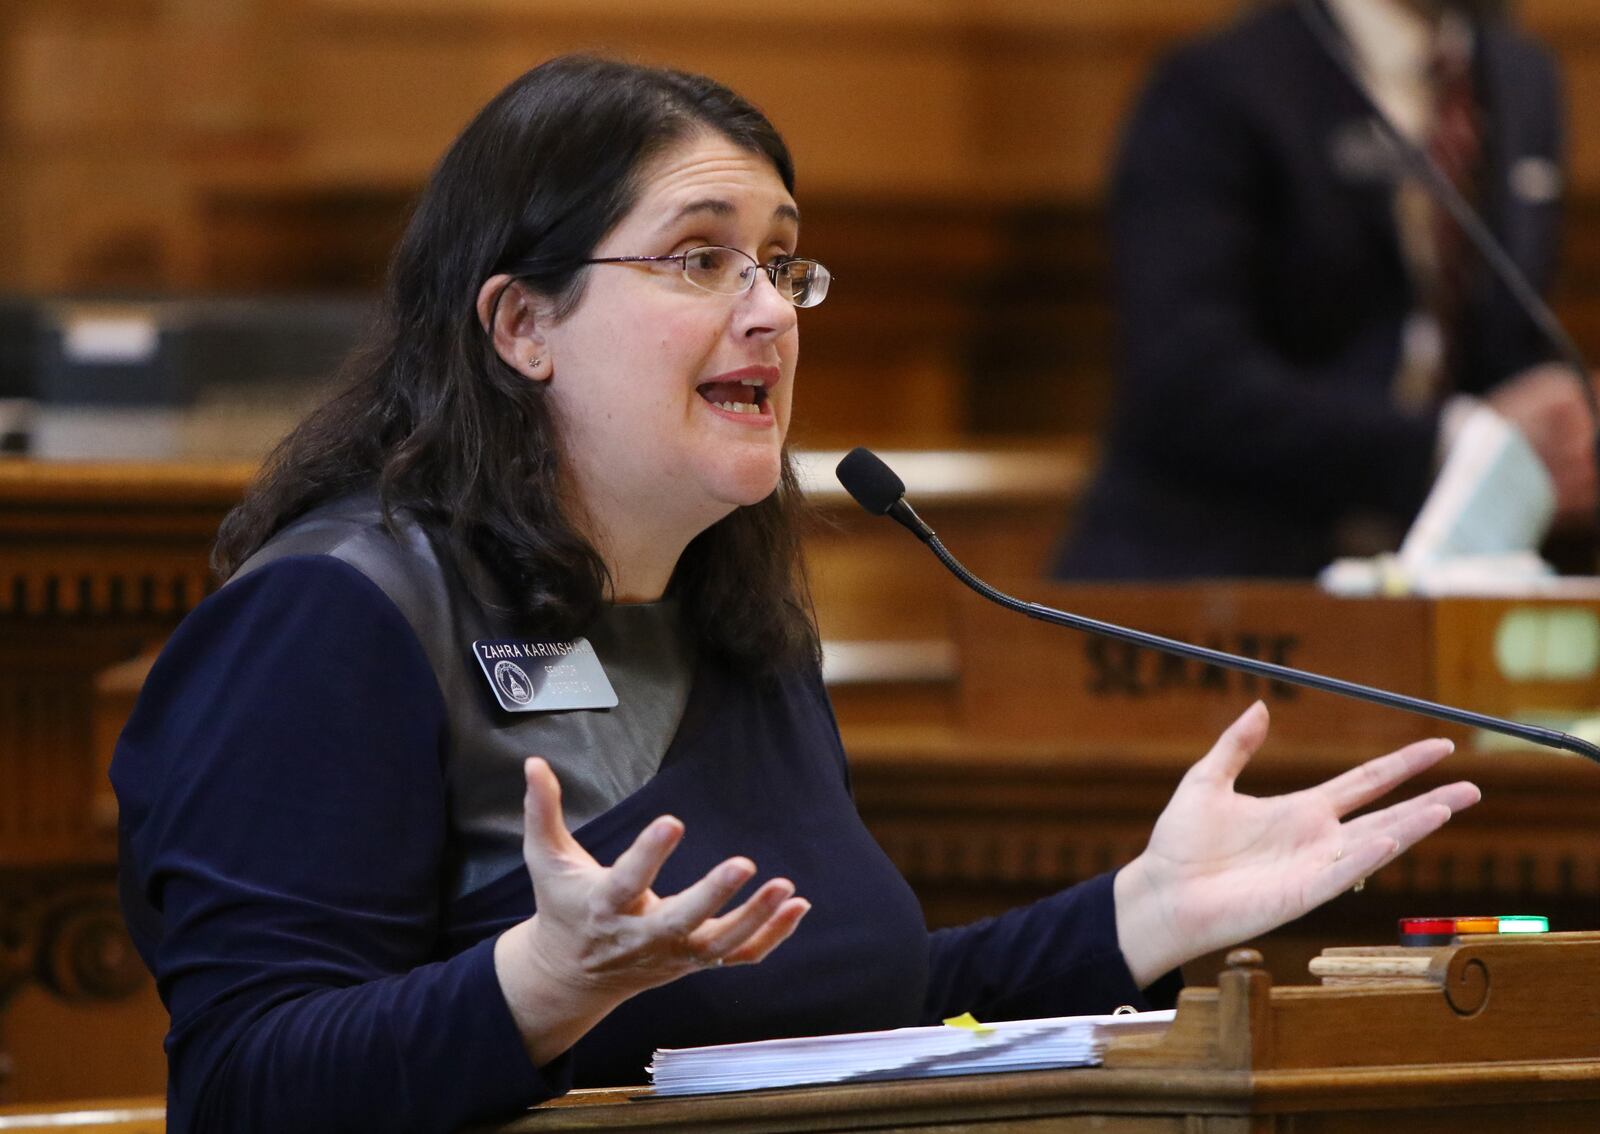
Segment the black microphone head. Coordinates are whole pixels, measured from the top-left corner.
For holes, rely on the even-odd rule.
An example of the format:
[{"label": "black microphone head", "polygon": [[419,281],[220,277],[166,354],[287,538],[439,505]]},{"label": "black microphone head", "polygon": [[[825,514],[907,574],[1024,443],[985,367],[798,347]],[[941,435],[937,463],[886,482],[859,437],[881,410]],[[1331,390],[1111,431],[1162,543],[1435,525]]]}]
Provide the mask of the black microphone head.
[{"label": "black microphone head", "polygon": [[868,512],[875,515],[885,515],[904,495],[905,487],[900,478],[879,458],[867,448],[857,447],[850,451],[840,462],[836,469],[837,479],[852,497]]}]

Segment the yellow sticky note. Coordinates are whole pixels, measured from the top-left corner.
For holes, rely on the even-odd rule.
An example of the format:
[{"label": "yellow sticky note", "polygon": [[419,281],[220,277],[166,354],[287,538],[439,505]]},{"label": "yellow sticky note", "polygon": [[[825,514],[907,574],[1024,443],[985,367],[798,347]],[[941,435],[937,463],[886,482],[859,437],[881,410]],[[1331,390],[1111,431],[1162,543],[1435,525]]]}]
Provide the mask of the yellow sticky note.
[{"label": "yellow sticky note", "polygon": [[978,1034],[990,1034],[994,1032],[994,1028],[983,1024],[973,1017],[970,1012],[965,1012],[959,1015],[945,1019],[941,1022],[947,1026],[965,1029]]}]

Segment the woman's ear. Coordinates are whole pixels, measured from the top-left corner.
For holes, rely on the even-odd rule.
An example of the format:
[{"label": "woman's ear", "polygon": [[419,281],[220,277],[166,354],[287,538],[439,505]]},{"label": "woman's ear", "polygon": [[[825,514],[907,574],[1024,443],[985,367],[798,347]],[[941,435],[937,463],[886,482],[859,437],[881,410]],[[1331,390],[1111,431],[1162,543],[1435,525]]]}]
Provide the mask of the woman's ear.
[{"label": "woman's ear", "polygon": [[498,274],[485,281],[478,294],[476,308],[480,324],[490,336],[499,357],[515,371],[536,381],[546,381],[553,375],[553,363],[543,330],[546,317],[535,293],[522,282],[506,274]]}]

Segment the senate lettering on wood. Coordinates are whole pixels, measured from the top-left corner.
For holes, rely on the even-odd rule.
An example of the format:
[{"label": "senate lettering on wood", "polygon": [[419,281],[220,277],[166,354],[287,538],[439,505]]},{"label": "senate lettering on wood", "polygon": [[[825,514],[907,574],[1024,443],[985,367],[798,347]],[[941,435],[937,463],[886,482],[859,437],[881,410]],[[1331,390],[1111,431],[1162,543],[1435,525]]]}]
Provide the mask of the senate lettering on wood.
[{"label": "senate lettering on wood", "polygon": [[[1157,653],[1113,639],[1085,638],[1082,651],[1089,673],[1084,691],[1091,696],[1105,698],[1125,697],[1135,700],[1181,691],[1205,692],[1224,697],[1231,695],[1267,699],[1269,703],[1296,698],[1300,690],[1294,685],[1224,669],[1174,655]],[[1194,642],[1211,649],[1284,666],[1298,666],[1296,656],[1302,639],[1294,632],[1267,633],[1240,631],[1232,633],[1213,633]],[[1180,635],[1156,630],[1163,637],[1176,637]]]},{"label": "senate lettering on wood", "polygon": [[[1448,704],[1559,728],[1591,713],[1600,700],[1600,600],[1343,599],[1304,585],[1218,583],[1133,587],[1023,584],[1018,593],[1074,613],[1229,652]],[[1447,735],[1466,748],[1484,748],[1484,739],[1463,728],[1024,619],[971,599],[957,607],[961,661],[959,717],[962,727],[999,740],[1053,735],[1064,751],[1100,754],[1136,749],[1142,755],[1202,752],[1218,732],[1256,698],[1266,702],[1273,715],[1272,741],[1300,751],[1332,754],[1365,752],[1435,735]]]}]

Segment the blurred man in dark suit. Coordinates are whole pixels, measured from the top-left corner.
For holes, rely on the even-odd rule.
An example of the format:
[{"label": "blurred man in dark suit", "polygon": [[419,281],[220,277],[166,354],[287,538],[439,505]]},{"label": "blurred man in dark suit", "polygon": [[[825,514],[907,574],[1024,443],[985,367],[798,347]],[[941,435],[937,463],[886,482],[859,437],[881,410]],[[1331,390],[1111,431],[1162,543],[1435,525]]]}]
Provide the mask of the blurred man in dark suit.
[{"label": "blurred man in dark suit", "polygon": [[1379,106],[1456,181],[1537,288],[1546,289],[1553,274],[1562,183],[1562,103],[1553,61],[1487,0],[1317,0],[1314,10],[1282,0],[1261,6],[1217,34],[1182,48],[1158,67],[1128,126],[1111,194],[1123,373],[1104,462],[1056,568],[1065,577],[1307,576],[1339,555],[1392,549],[1415,514],[1462,418],[1476,404],[1486,404],[1526,438],[1550,474],[1561,514],[1592,509],[1595,492],[1589,421],[1575,376],[1549,362],[1554,351],[1427,192],[1401,171],[1401,159],[1374,127],[1370,106],[1314,32],[1312,19],[1331,19]]}]

